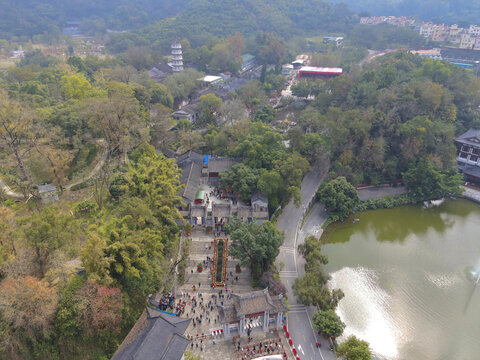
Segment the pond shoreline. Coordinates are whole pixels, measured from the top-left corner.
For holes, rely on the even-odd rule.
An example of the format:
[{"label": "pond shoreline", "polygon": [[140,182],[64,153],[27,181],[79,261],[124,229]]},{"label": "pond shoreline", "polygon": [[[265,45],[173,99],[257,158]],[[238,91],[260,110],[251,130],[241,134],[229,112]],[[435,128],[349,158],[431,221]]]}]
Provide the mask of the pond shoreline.
[{"label": "pond shoreline", "polygon": [[[323,253],[330,258],[325,270],[332,276],[331,288],[341,288],[345,293],[345,297],[339,304],[338,313],[347,325],[345,336],[356,335],[369,341],[378,358],[383,360],[418,359],[428,360],[439,359],[437,350],[448,352],[449,356],[441,359],[458,358],[473,360],[480,349],[473,332],[477,325],[474,320],[480,312],[479,292],[472,293],[473,283],[465,276],[469,268],[479,269],[480,244],[477,238],[480,213],[478,203],[461,197],[427,205],[421,203],[373,212],[369,211],[358,213],[327,228],[321,238],[324,248]],[[444,348],[445,338],[466,341],[461,351],[448,345]],[[460,328],[454,331],[447,324],[461,322]],[[360,218],[360,222],[353,224],[354,217]],[[472,295],[478,301],[469,301]],[[412,334],[407,339],[404,334]]]}]

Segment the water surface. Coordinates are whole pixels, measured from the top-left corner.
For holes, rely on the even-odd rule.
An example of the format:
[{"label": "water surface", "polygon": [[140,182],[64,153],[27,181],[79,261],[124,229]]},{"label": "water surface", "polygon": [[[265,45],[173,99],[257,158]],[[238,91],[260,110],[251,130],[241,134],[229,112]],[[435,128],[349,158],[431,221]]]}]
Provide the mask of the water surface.
[{"label": "water surface", "polygon": [[347,325],[345,336],[353,334],[368,341],[377,358],[385,360],[480,360],[480,286],[474,287],[475,268],[480,269],[480,209],[478,205],[464,200],[449,200],[430,208],[419,206],[406,206],[394,209],[370,211],[355,215],[361,220],[357,223],[341,227],[332,232],[324,249],[329,258],[327,269],[332,275],[330,286],[343,289],[345,295],[338,306],[338,313]]}]

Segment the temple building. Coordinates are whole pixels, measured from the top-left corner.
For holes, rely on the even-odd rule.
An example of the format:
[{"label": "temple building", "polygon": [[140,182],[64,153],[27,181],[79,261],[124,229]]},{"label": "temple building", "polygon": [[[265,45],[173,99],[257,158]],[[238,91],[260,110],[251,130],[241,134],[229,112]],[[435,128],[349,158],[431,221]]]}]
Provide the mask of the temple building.
[{"label": "temple building", "polygon": [[460,136],[455,140],[458,152],[457,161],[457,168],[463,174],[466,181],[480,184],[480,130],[474,129],[469,129],[467,132]]},{"label": "temple building", "polygon": [[111,360],[183,360],[185,351],[190,342],[185,336],[186,330],[192,319],[181,318],[157,311],[147,307],[115,353]]},{"label": "temple building", "polygon": [[245,336],[251,334],[268,332],[270,329],[279,328],[283,325],[284,316],[285,312],[289,310],[284,300],[282,295],[272,297],[268,292],[268,288],[263,290],[241,294],[232,294],[230,299],[225,301],[223,305],[217,304],[220,316],[220,322],[223,327],[223,333],[225,338],[229,338],[235,336]]},{"label": "temple building", "polygon": [[260,223],[269,219],[268,200],[266,196],[258,190],[254,192],[249,202],[244,202],[236,198],[234,193],[230,192],[227,197],[219,198],[209,195],[210,191],[219,185],[219,175],[224,172],[230,170],[234,164],[241,163],[242,159],[236,158],[225,158],[205,156],[193,151],[189,151],[177,157],[177,165],[182,171],[181,182],[184,186],[179,193],[184,204],[177,207],[185,222],[195,226],[208,226],[220,231],[231,216],[247,222],[256,221]]}]

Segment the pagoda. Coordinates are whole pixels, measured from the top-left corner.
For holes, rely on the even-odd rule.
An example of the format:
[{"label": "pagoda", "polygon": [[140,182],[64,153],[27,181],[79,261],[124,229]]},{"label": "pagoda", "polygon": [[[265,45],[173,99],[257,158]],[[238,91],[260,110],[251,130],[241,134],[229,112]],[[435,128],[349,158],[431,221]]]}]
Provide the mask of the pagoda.
[{"label": "pagoda", "polygon": [[172,60],[171,65],[173,72],[180,72],[184,70],[183,63],[182,51],[182,47],[180,41],[176,40],[172,41],[171,50]]}]

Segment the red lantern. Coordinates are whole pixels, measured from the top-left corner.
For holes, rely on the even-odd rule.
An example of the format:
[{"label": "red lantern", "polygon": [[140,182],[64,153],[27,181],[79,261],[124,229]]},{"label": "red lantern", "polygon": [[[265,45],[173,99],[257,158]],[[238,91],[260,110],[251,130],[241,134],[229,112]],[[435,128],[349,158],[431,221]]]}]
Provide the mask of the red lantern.
[{"label": "red lantern", "polygon": [[291,339],[289,339],[289,342],[290,346],[293,346],[293,343]]},{"label": "red lantern", "polygon": [[289,338],[290,338],[290,335],[288,331],[286,331],[286,337]]},{"label": "red lantern", "polygon": [[287,331],[287,328],[285,324],[283,327],[284,331]]},{"label": "red lantern", "polygon": [[295,356],[297,355],[297,352],[295,348],[292,349],[292,350]]},{"label": "red lantern", "polygon": [[298,357],[295,359],[300,360],[300,358]]}]

